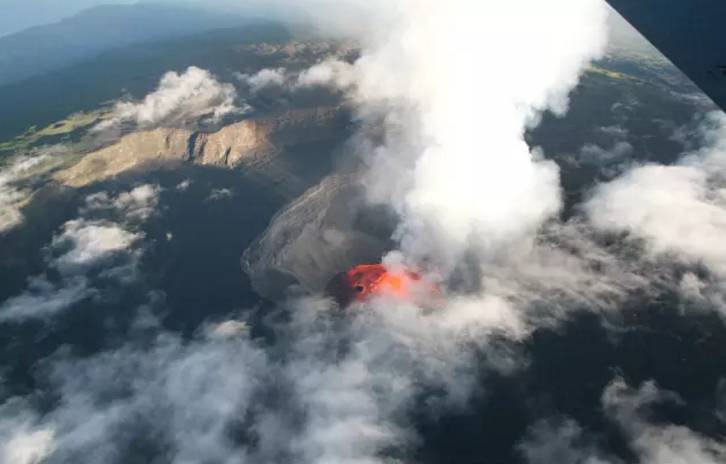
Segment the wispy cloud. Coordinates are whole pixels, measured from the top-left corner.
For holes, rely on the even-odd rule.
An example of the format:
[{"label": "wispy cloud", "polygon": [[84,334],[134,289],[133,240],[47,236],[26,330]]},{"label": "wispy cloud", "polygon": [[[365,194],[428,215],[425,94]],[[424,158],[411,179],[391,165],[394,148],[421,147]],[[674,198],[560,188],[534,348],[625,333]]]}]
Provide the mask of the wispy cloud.
[{"label": "wispy cloud", "polygon": [[699,464],[714,464],[722,462],[726,459],[726,445],[683,426],[650,422],[649,416],[654,405],[664,402],[673,402],[678,403],[682,401],[677,394],[661,389],[653,382],[644,383],[640,388],[633,388],[627,385],[623,379],[615,378],[603,393],[602,401],[605,412],[626,434],[632,446],[644,464],[680,463]]},{"label": "wispy cloud", "polygon": [[600,450],[594,440],[574,421],[568,418],[558,417],[538,421],[529,427],[527,434],[518,447],[520,452],[528,464],[620,464],[621,460],[613,456],[609,456]]},{"label": "wispy cloud", "polygon": [[[621,377],[616,377],[606,386],[601,397],[602,413],[619,428],[632,451],[642,464],[687,464],[714,464],[726,460],[726,444],[691,429],[684,425],[677,425],[655,419],[654,411],[657,406],[665,404],[683,406],[684,402],[678,394],[660,388],[652,381],[643,383],[639,388],[630,387]],[[557,417],[538,421],[530,427],[526,436],[518,448],[530,464],[559,462],[557,463],[616,464],[625,462],[619,458],[602,450],[595,437],[573,420],[565,417]]]},{"label": "wispy cloud", "polygon": [[[610,182],[598,186],[585,206],[591,224],[602,230],[628,232],[632,237],[642,240],[647,251],[652,258],[676,260],[685,264],[706,266],[719,284],[726,281],[726,244],[722,238],[726,232],[726,119],[721,113],[713,113],[706,118],[700,129],[701,149],[685,154],[677,164],[669,166],[650,164],[637,167]],[[715,292],[704,283],[701,290],[694,274],[684,276],[683,287],[691,297],[703,290],[717,296],[720,291]]]},{"label": "wispy cloud", "polygon": [[30,157],[19,157],[6,166],[0,169],[0,234],[12,229],[23,222],[23,216],[20,210],[21,203],[28,197],[29,193],[18,186],[18,182],[29,175],[33,168],[47,160],[48,156],[41,155]]},{"label": "wispy cloud", "polygon": [[234,197],[234,191],[230,189],[226,188],[221,188],[217,189],[213,189],[210,193],[205,200],[209,202],[217,201],[226,200],[230,199]]},{"label": "wispy cloud", "polygon": [[[57,408],[43,417],[36,417],[34,421],[15,415],[6,408],[0,412],[0,417],[15,430],[15,437],[22,431],[21,424],[27,424],[25,438],[42,435],[43,441],[35,440],[26,447],[38,454],[43,450],[53,450],[53,459],[60,461],[115,462],[134,442],[145,441],[155,447],[152,437],[159,437],[157,453],[166,455],[174,462],[197,462],[209,459],[226,463],[238,462],[243,455],[235,454],[233,426],[255,407],[250,396],[260,389],[265,370],[266,357],[246,336],[202,339],[187,344],[173,335],[163,335],[145,345],[131,345],[83,360],[59,356],[46,362],[48,379],[61,400]],[[4,442],[0,447],[6,453],[18,452],[12,442]]]},{"label": "wispy cloud", "polygon": [[103,130],[127,123],[139,128],[146,129],[161,126],[176,126],[192,124],[204,117],[217,122],[226,115],[237,112],[243,112],[245,108],[236,106],[237,93],[233,85],[219,82],[209,71],[195,67],[191,67],[182,73],[169,72],[161,78],[158,88],[139,102],[121,102],[116,104],[111,115],[96,127],[97,130]]},{"label": "wispy cloud", "polygon": [[134,188],[127,192],[122,192],[115,197],[106,192],[99,192],[91,195],[86,198],[86,211],[101,210],[114,210],[123,215],[124,219],[132,221],[145,221],[156,212],[158,206],[159,196],[161,189],[158,185],[146,184]]},{"label": "wispy cloud", "polygon": [[253,74],[248,74],[238,73],[236,76],[238,80],[247,86],[250,92],[256,93],[266,88],[273,87],[284,87],[288,84],[289,78],[287,71],[283,68],[265,68]]},{"label": "wispy cloud", "polygon": [[[91,276],[109,277],[121,283],[135,279],[141,250],[135,246],[143,239],[143,233],[134,230],[133,223],[148,218],[156,207],[160,190],[158,186],[144,185],[113,197],[105,192],[90,195],[86,200],[86,206],[81,209],[79,218],[66,222],[48,245],[47,272],[30,278],[26,290],[21,294],[10,298],[0,304],[0,322],[15,322],[49,317],[99,293],[92,285]],[[108,219],[95,219],[90,216],[100,209],[113,210],[120,222],[114,222]]]}]

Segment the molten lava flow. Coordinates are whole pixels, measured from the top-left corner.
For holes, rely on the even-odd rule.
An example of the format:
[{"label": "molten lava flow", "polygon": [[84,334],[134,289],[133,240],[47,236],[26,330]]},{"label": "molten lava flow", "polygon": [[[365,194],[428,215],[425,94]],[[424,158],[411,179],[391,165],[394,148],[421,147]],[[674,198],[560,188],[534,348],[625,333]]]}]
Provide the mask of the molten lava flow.
[{"label": "molten lava flow", "polygon": [[326,288],[326,292],[336,300],[341,307],[346,307],[355,301],[363,302],[375,297],[387,297],[411,302],[422,307],[438,307],[443,301],[442,294],[437,285],[425,279],[418,273],[409,269],[400,269],[392,270],[381,264],[363,264],[354,267],[348,271],[337,274],[329,283]]},{"label": "molten lava flow", "polygon": [[421,276],[417,273],[409,270],[397,271],[391,271],[381,264],[375,264],[373,265],[359,265],[347,272],[347,278],[350,286],[355,292],[355,298],[360,301],[376,295],[385,295],[392,296],[403,299],[407,299],[412,297],[421,280]]}]

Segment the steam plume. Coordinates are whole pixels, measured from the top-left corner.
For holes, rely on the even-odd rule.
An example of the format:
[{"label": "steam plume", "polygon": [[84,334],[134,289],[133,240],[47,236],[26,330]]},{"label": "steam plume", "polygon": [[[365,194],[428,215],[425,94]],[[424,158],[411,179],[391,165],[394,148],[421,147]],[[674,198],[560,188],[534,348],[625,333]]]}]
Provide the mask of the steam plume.
[{"label": "steam plume", "polygon": [[606,41],[606,7],[601,0],[577,0],[493,2],[458,0],[450,2],[401,0],[377,5],[382,10],[371,16],[380,22],[369,31],[361,58],[345,73],[338,62],[326,64],[333,69],[326,73],[319,69],[313,76],[329,76],[329,81],[346,86],[363,119],[384,121],[385,143],[374,144],[368,181],[371,199],[393,205],[403,219],[397,234],[404,252],[411,259],[432,258],[445,265],[472,245],[490,254],[504,244],[526,237],[560,209],[559,175],[556,166],[531,152],[523,137],[527,128],[536,125],[543,111],[549,110],[562,115],[568,108],[568,94],[577,83],[580,70],[603,51]]}]

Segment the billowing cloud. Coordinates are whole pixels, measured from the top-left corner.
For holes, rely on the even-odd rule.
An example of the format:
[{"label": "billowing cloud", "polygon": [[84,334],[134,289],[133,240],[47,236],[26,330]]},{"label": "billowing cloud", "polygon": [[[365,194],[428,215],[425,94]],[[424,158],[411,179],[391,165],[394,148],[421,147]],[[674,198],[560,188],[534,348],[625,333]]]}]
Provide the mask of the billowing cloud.
[{"label": "billowing cloud", "polygon": [[671,166],[647,165],[635,168],[614,181],[604,184],[597,188],[586,206],[591,222],[601,229],[627,231],[646,240],[646,244],[652,252],[662,254],[673,253],[691,262],[702,262],[715,272],[726,276],[726,244],[722,239],[726,231],[726,117],[720,114],[711,114],[703,134],[706,144],[700,151],[685,156],[679,164]]},{"label": "billowing cloud", "polygon": [[233,85],[219,82],[209,71],[195,67],[190,67],[184,73],[168,72],[161,79],[157,90],[149,94],[140,102],[118,102],[108,119],[98,125],[97,129],[101,130],[121,124],[128,123],[140,128],[151,128],[161,126],[173,126],[191,124],[205,117],[217,121],[229,114],[245,110],[236,106],[237,93]]},{"label": "billowing cloud", "polygon": [[701,148],[685,155],[677,164],[669,166],[649,164],[634,168],[612,181],[598,186],[584,207],[591,223],[600,230],[625,232],[640,240],[651,258],[673,260],[690,265],[705,265],[713,277],[704,281],[692,273],[685,274],[681,283],[681,291],[687,299],[708,301],[725,312],[724,297],[726,293],[726,244],[723,239],[726,229],[726,117],[720,113],[712,113],[704,121],[700,130]]},{"label": "billowing cloud", "polygon": [[270,87],[283,87],[288,84],[289,76],[284,68],[265,68],[254,74],[237,74],[236,76],[238,80],[247,86],[252,93],[256,93],[263,89]]},{"label": "billowing cloud", "polygon": [[51,454],[54,448],[54,432],[48,428],[44,428],[38,425],[38,418],[26,402],[20,399],[12,399],[0,405],[0,456],[5,464],[40,464]]},{"label": "billowing cloud", "polygon": [[[355,144],[370,169],[365,181],[371,201],[392,206],[401,218],[395,238],[406,258],[415,263],[427,262],[448,275],[467,252],[473,250],[486,255],[504,255],[531,238],[546,221],[555,216],[561,207],[559,175],[556,165],[530,149],[524,139],[525,130],[537,124],[543,111],[566,112],[569,93],[578,82],[580,72],[605,50],[607,9],[602,1],[557,0],[544,5],[537,1],[523,0],[495,6],[467,0],[444,4],[435,1],[415,2],[403,0],[391,2],[371,2],[364,7],[357,1],[305,4],[313,10],[324,5],[339,13],[360,12],[359,25],[368,29],[357,37],[362,47],[360,57],[351,64],[331,58],[298,74],[295,87],[333,86],[343,91],[364,125]],[[287,82],[291,79],[278,69],[247,77],[258,79],[261,84]],[[325,14],[318,20],[325,25],[336,15]]]},{"label": "billowing cloud", "polygon": [[372,145],[371,170],[368,183],[372,200],[394,205],[402,219],[398,235],[403,250],[412,259],[434,258],[446,266],[473,244],[489,253],[532,233],[560,208],[558,168],[531,152],[524,140],[524,132],[546,109],[562,114],[567,108],[567,94],[576,85],[581,69],[602,52],[606,42],[605,31],[606,10],[602,1],[561,1],[543,3],[525,0],[495,5],[465,0],[446,3],[395,1],[385,13],[387,31],[365,42],[361,57],[353,64],[352,73],[332,70],[330,65],[306,76],[315,81],[347,79],[348,73],[355,77],[350,96],[366,118],[385,122],[385,143]]},{"label": "billowing cloud", "polygon": [[[39,369],[42,383],[61,400],[54,409],[42,415],[27,403],[18,412],[0,410],[0,419],[25,424],[29,434],[41,431],[49,438],[52,461],[116,462],[119,456],[128,455],[130,443],[153,437],[144,456],[163,455],[178,463],[212,459],[218,462],[271,462],[292,460],[303,463],[340,462],[383,462],[385,449],[406,450],[415,440],[416,433],[408,416],[418,397],[426,398],[427,408],[433,416],[440,407],[464,407],[478,371],[466,346],[488,333],[498,333],[498,320],[470,327],[468,334],[455,335],[462,328],[411,306],[394,311],[383,300],[343,321],[332,312],[330,300],[309,297],[289,303],[290,322],[275,327],[275,341],[253,340],[245,322],[233,319],[208,326],[189,342],[147,323],[144,336],[130,332],[123,346],[81,359],[62,352],[44,361]],[[490,342],[477,340],[498,370],[515,367],[516,350],[483,348]],[[149,341],[149,329],[156,334]]]},{"label": "billowing cloud", "polygon": [[0,321],[20,321],[51,316],[87,298],[94,296],[97,292],[90,284],[86,274],[90,272],[99,273],[125,280],[133,277],[138,253],[130,250],[133,244],[141,238],[140,234],[131,233],[115,223],[78,219],[67,222],[63,227],[62,232],[54,237],[49,249],[58,255],[47,261],[47,266],[58,271],[61,279],[53,279],[46,274],[30,277],[27,288],[22,294],[11,298],[0,304]]},{"label": "billowing cloud", "polygon": [[603,393],[602,402],[605,413],[626,433],[632,447],[640,457],[642,464],[661,464],[665,463],[682,464],[714,464],[722,462],[726,459],[726,444],[698,433],[684,426],[654,423],[648,419],[654,405],[664,402],[673,402],[678,403],[682,401],[677,394],[659,389],[653,382],[647,382],[637,389],[629,387],[622,378],[615,378]]},{"label": "billowing cloud", "polygon": [[[370,169],[364,181],[371,201],[393,206],[401,222],[395,237],[400,249],[386,257],[386,262],[413,263],[438,271],[444,279],[473,281],[462,295],[450,294],[444,310],[428,312],[411,305],[382,300],[352,310],[353,331],[345,332],[338,326],[328,337],[311,330],[317,320],[294,326],[296,336],[306,335],[289,350],[294,361],[287,366],[308,416],[301,438],[296,441],[306,462],[380,462],[382,449],[404,449],[416,440],[409,418],[416,397],[434,389],[445,393],[426,404],[462,406],[471,395],[478,368],[511,373],[527,364],[517,354],[517,344],[559,310],[588,298],[603,308],[643,282],[637,273],[622,272],[615,258],[589,241],[574,225],[552,225],[553,237],[559,229],[575,246],[558,250],[533,238],[561,208],[558,168],[528,147],[523,136],[547,109],[562,115],[567,109],[569,91],[577,84],[580,71],[604,49],[605,9],[600,1],[515,2],[496,6],[463,0],[448,3],[399,1],[379,6],[383,20],[363,42],[361,57],[352,64],[329,59],[299,74],[296,86],[331,86],[343,91],[364,126],[352,142]],[[334,357],[324,349],[315,353],[322,336],[325,347],[338,345],[338,339],[354,343],[345,358]],[[456,267],[475,250],[471,275],[459,276]],[[545,301],[547,311],[537,309]]]},{"label": "billowing cloud", "polygon": [[[235,453],[233,429],[238,422],[242,424],[255,405],[251,400],[252,393],[260,390],[265,371],[266,356],[245,336],[196,340],[188,344],[174,336],[161,336],[146,346],[130,344],[120,349],[83,360],[59,356],[46,362],[48,381],[61,400],[57,408],[41,418],[26,405],[21,416],[7,407],[0,411],[0,420],[13,424],[12,441],[0,444],[0,449],[21,456],[34,456],[51,453],[53,462],[117,462],[118,457],[131,449],[131,444],[153,437],[159,437],[157,452],[169,457],[172,462],[198,462],[210,459],[225,463],[239,462],[245,455]],[[9,461],[18,464],[41,462],[35,461]]]},{"label": "billowing cloud", "polygon": [[120,251],[125,251],[139,239],[140,235],[127,231],[116,224],[97,221],[88,221],[80,219],[67,222],[63,227],[63,233],[53,238],[53,247],[62,250],[66,250],[62,255],[54,259],[52,266],[66,274],[76,273],[80,269],[94,265]]},{"label": "billowing cloud", "polygon": [[[606,386],[601,399],[603,414],[620,429],[633,453],[638,457],[638,462],[645,464],[716,464],[726,459],[726,443],[699,433],[683,425],[677,425],[657,420],[654,411],[657,406],[667,404],[683,406],[684,402],[676,393],[661,389],[652,381],[643,383],[639,388],[630,387],[621,377],[616,377]],[[529,428],[527,435],[518,448],[530,464],[546,463],[579,464],[620,464],[622,460],[601,450],[593,436],[570,418],[552,418],[538,421]]]},{"label": "billowing cloud", "polygon": [[114,197],[107,192],[99,192],[91,195],[86,198],[86,208],[89,210],[115,210],[123,215],[125,219],[135,221],[145,221],[156,212],[159,200],[161,189],[158,185],[148,184],[144,184],[134,188],[127,192],[121,192],[118,196]]},{"label": "billowing cloud", "polygon": [[[366,127],[357,137],[358,147],[370,168],[367,184],[371,200],[393,206],[402,220],[396,237],[406,257],[412,261],[435,260],[440,267],[449,267],[467,251],[475,247],[486,253],[497,253],[509,244],[531,236],[543,223],[557,213],[561,206],[558,168],[553,163],[543,160],[541,154],[531,151],[524,139],[526,129],[537,124],[543,111],[566,112],[569,93],[578,82],[580,72],[605,50],[608,7],[600,0],[561,0],[546,2],[523,0],[494,5],[470,0],[413,2],[408,0],[363,2],[352,0],[341,2],[311,2],[300,5],[272,1],[274,5],[285,5],[292,16],[304,9],[316,22],[334,32],[346,30],[361,43],[360,58],[351,64],[331,58],[299,74],[295,86],[334,86],[344,91]],[[284,76],[279,70],[269,70],[255,77],[262,83],[279,82]],[[366,133],[372,127],[382,127],[383,132]]]},{"label": "billowing cloud", "polygon": [[323,61],[301,71],[289,71],[284,68],[265,68],[254,74],[237,74],[237,79],[247,87],[250,92],[254,94],[266,89],[280,89],[291,91],[319,87],[326,87],[341,90],[351,90],[356,81],[355,74],[356,70],[354,66],[335,57],[329,57]]},{"label": "billowing cloud", "polygon": [[333,87],[349,91],[356,81],[354,65],[335,59],[328,59],[309,68],[301,72],[297,77],[295,85],[301,88],[324,86]]}]

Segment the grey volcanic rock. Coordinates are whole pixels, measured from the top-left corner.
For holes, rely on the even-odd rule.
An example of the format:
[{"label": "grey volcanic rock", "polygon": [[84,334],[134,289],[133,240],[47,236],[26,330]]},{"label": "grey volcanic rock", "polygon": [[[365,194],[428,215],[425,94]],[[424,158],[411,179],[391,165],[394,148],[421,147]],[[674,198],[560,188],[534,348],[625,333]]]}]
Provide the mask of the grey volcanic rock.
[{"label": "grey volcanic rock", "polygon": [[111,178],[134,169],[192,162],[197,164],[232,167],[242,164],[257,166],[265,163],[270,156],[279,152],[288,146],[316,141],[331,140],[339,137],[346,120],[341,110],[335,107],[293,110],[266,117],[248,119],[225,127],[214,133],[195,132],[185,129],[163,128],[133,133],[123,137],[116,143],[85,156],[75,165],[56,174],[55,179],[69,187],[80,187]]},{"label": "grey volcanic rock", "polygon": [[267,297],[275,298],[290,284],[298,283],[311,291],[322,291],[334,275],[361,263],[378,262],[389,246],[388,239],[391,232],[385,212],[375,210],[365,204],[362,188],[354,175],[338,175],[328,176],[318,185],[310,189],[276,216],[268,228],[243,254],[242,265],[257,292]]}]

